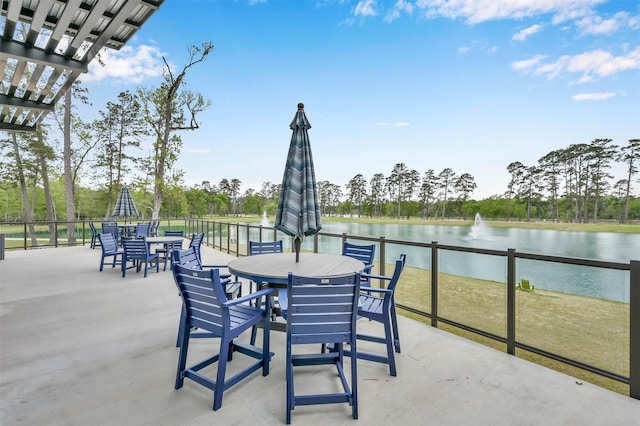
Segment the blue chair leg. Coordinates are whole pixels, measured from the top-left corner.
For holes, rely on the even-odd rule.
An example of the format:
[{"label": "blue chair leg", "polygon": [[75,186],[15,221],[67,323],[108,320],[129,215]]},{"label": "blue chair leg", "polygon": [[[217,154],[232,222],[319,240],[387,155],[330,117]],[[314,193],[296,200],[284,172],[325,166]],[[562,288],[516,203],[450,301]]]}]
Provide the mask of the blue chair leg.
[{"label": "blue chair leg", "polygon": [[180,347],[182,341],[184,337],[184,335],[186,331],[185,329],[186,325],[185,326],[186,320],[186,315],[184,306],[182,306],[180,319],[178,333],[176,344],[176,347]]},{"label": "blue chair leg", "polygon": [[223,338],[220,345],[220,351],[218,361],[218,366],[215,387],[214,393],[213,410],[217,410],[221,407],[222,403],[223,394],[225,386],[225,381],[226,365],[229,355],[229,343],[233,342],[226,342]]},{"label": "blue chair leg", "polygon": [[396,314],[395,303],[392,303],[391,308],[391,318],[393,334],[393,339],[396,353],[401,353],[399,334],[398,327],[397,317]]},{"label": "blue chair leg", "polygon": [[391,326],[388,318],[384,323],[384,328],[385,336],[387,336],[386,340],[387,360],[389,367],[390,371],[390,375],[395,377],[397,375],[396,370],[395,360],[394,353],[393,336],[391,330]]}]

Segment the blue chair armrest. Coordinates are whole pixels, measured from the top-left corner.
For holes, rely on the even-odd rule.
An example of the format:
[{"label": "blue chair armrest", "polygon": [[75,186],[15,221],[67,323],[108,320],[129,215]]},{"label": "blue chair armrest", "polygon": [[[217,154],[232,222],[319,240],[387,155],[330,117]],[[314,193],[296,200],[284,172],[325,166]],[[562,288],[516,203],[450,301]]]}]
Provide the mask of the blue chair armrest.
[{"label": "blue chair armrest", "polygon": [[[227,265],[202,265],[202,268],[205,269],[205,268],[209,269],[213,268],[220,269],[227,268]],[[231,274],[222,274],[221,272],[220,277],[222,279],[223,279],[231,277]]]},{"label": "blue chair armrest", "polygon": [[[366,264],[364,268],[364,271],[370,271],[374,265],[375,264]],[[365,274],[362,274],[362,276],[363,278]]]},{"label": "blue chair armrest", "polygon": [[393,294],[393,291],[386,289],[377,288],[369,287],[361,287],[360,289],[361,293],[368,293],[368,294],[372,293],[389,294]]},{"label": "blue chair armrest", "polygon": [[223,304],[224,306],[228,307],[233,306],[256,299],[260,299],[261,297],[266,296],[264,297],[271,295],[274,291],[274,289],[270,288],[269,289],[265,289],[234,299]]},{"label": "blue chair armrest", "polygon": [[379,275],[371,274],[367,274],[363,273],[362,275],[361,273],[361,278],[376,279],[387,280],[391,280],[392,278],[393,277]]}]

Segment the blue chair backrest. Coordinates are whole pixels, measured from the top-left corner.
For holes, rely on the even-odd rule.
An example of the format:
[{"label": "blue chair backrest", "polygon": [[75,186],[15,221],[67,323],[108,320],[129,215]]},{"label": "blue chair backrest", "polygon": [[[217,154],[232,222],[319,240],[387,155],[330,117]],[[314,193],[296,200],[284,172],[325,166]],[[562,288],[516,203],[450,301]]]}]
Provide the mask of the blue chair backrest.
[{"label": "blue chair backrest", "polygon": [[348,242],[344,242],[343,246],[343,250],[342,254],[356,259],[362,261],[366,265],[372,265],[373,263],[375,252],[375,245],[360,245],[352,244]]},{"label": "blue chair backrest", "polygon": [[117,239],[119,234],[119,230],[116,222],[103,222],[102,225],[102,233],[104,234],[109,233],[113,234],[116,239]]},{"label": "blue chair backrest", "polygon": [[138,223],[136,227],[136,237],[144,237],[148,236],[150,228],[150,224],[148,223]]},{"label": "blue chair backrest", "polygon": [[166,230],[165,232],[165,236],[179,236],[184,237],[184,232],[183,230],[177,231]]},{"label": "blue chair backrest", "polygon": [[272,253],[283,253],[283,243],[281,239],[277,241],[268,242],[260,241],[249,241],[249,255],[254,255]]},{"label": "blue chair backrest", "polygon": [[200,259],[197,255],[194,247],[189,247],[188,249],[182,250],[173,250],[171,254],[172,258],[172,265],[178,265],[186,268],[202,270],[203,269],[202,264]]},{"label": "blue chair backrest", "polygon": [[100,241],[102,250],[104,254],[110,254],[114,253],[118,251],[118,243],[115,236],[111,233],[103,233],[97,235]]},{"label": "blue chair backrest", "polygon": [[195,270],[176,264],[173,270],[175,281],[183,300],[188,326],[197,327],[221,335],[224,328],[230,326],[229,310],[221,305],[227,301],[224,289],[224,284],[220,277],[218,269],[202,270]]},{"label": "blue chair backrest", "polygon": [[127,238],[122,240],[122,243],[125,254],[127,260],[135,259],[139,259],[146,260],[148,257],[148,246],[145,238]]},{"label": "blue chair backrest", "polygon": [[288,291],[287,338],[292,344],[339,343],[355,340],[355,335],[358,303],[361,279],[359,273],[327,278],[297,276],[290,273],[288,277]]},{"label": "blue chair backrest", "polygon": [[399,280],[401,274],[405,265],[406,259],[406,254],[401,254],[395,265],[395,269],[392,277],[388,285],[387,284],[387,289],[393,291]]},{"label": "blue chair backrest", "polygon": [[190,248],[193,247],[197,256],[200,260],[201,262],[201,252],[200,254],[201,245],[203,241],[204,237],[204,233],[194,234],[196,233],[192,234],[191,240],[189,246]]}]

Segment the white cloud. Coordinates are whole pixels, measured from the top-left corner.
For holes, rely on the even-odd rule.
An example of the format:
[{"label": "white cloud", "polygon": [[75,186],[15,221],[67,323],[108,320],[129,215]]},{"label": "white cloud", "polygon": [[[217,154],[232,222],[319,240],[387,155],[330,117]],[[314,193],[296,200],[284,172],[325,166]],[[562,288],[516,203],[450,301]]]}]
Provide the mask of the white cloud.
[{"label": "white cloud", "polygon": [[410,123],[408,122],[396,122],[394,125],[394,126],[399,127],[405,127],[410,125]]},{"label": "white cloud", "polygon": [[572,96],[572,100],[573,99],[577,101],[600,100],[604,100],[616,96],[616,92],[600,92],[598,93],[583,93]]},{"label": "white cloud", "polygon": [[354,15],[359,16],[375,16],[378,14],[375,10],[376,0],[360,0],[357,4],[355,8]]},{"label": "white cloud", "polygon": [[411,3],[405,0],[397,0],[397,1],[391,10],[387,12],[384,19],[386,22],[390,22],[400,17],[402,12],[409,14],[409,15],[413,13],[414,7],[413,3]]},{"label": "white cloud", "polygon": [[99,81],[109,79],[113,79],[121,82],[138,84],[148,78],[153,78],[161,75],[163,66],[162,53],[157,47],[146,45],[134,46],[124,46],[118,51],[110,49],[103,49],[100,53],[100,58],[105,66],[100,65],[95,58],[89,65],[88,73],[81,78],[82,82]]},{"label": "white cloud", "polygon": [[615,56],[608,52],[600,49],[582,53],[574,56],[568,55],[564,55],[552,63],[540,64],[541,60],[545,58],[540,55],[530,59],[512,63],[512,69],[517,70],[530,70],[537,74],[546,76],[548,80],[555,78],[564,73],[581,74],[577,81],[572,82],[575,84],[580,84],[593,81],[625,71],[636,69],[640,69],[640,46],[626,55],[620,56]]},{"label": "white cloud", "polygon": [[536,24],[521,30],[515,34],[513,35],[512,39],[518,41],[523,41],[530,36],[538,32],[542,29],[541,25]]},{"label": "white cloud", "polygon": [[505,19],[520,19],[545,14],[553,14],[553,22],[557,23],[591,14],[593,7],[607,0],[479,0],[451,0],[447,1],[439,0],[417,0],[415,4],[416,8],[421,9],[427,17],[464,18],[470,24],[475,24],[492,20]]},{"label": "white cloud", "polygon": [[462,46],[457,49],[458,54],[465,54],[472,50],[478,50],[482,52],[492,53],[496,53],[499,49],[499,47],[494,45],[490,45],[487,41],[483,40],[474,40],[470,45],[466,46]]},{"label": "white cloud", "polygon": [[544,55],[535,55],[534,57],[524,60],[516,61],[511,64],[511,68],[514,70],[526,70],[535,67],[541,61],[547,57]]},{"label": "white cloud", "polygon": [[624,26],[630,25],[634,25],[633,21],[630,20],[628,13],[624,12],[619,12],[609,19],[603,19],[598,16],[588,16],[581,19],[575,23],[582,34],[598,35],[614,33]]}]

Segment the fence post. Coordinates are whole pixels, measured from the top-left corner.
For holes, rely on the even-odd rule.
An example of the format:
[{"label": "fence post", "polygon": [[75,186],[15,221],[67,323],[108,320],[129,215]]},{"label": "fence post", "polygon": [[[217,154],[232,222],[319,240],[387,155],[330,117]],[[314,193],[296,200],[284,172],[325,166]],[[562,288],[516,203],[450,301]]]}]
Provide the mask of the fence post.
[{"label": "fence post", "polygon": [[[380,249],[379,252],[379,274],[384,276],[385,275],[386,253],[385,236],[381,236],[379,240]],[[380,287],[383,288],[382,286]],[[382,280],[381,283],[382,284]]]},{"label": "fence post", "polygon": [[516,293],[515,284],[516,278],[515,249],[508,248],[507,253],[507,320],[507,352],[511,355],[515,355],[516,315]]},{"label": "fence post", "polygon": [[629,307],[630,311],[630,328],[629,332],[630,336],[630,349],[629,360],[630,364],[629,383],[630,396],[636,399],[640,399],[640,261],[634,260],[630,260],[630,303]]},{"label": "fence post", "polygon": [[432,241],[431,258],[431,325],[437,328],[438,320],[438,247],[437,249],[438,241]]}]

